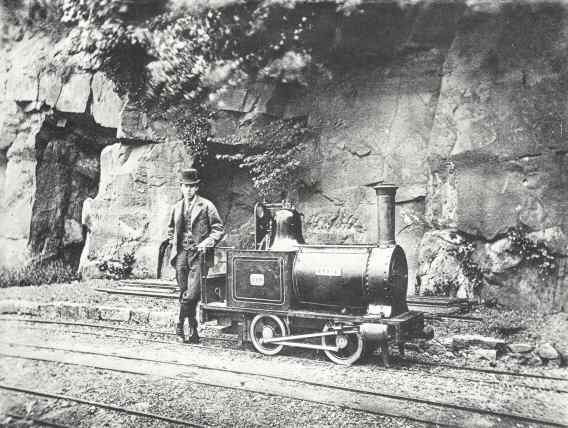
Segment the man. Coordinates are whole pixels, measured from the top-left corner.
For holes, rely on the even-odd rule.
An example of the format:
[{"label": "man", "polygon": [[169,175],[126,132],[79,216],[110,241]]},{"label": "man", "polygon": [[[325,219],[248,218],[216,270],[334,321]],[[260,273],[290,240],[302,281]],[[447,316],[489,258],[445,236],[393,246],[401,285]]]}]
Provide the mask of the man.
[{"label": "man", "polygon": [[176,271],[176,278],[180,291],[180,311],[176,334],[184,339],[183,323],[188,317],[191,330],[190,343],[199,343],[199,338],[197,330],[196,307],[200,298],[201,260],[201,254],[205,253],[207,247],[212,247],[220,241],[224,234],[224,226],[216,208],[213,203],[197,194],[198,186],[200,181],[198,173],[194,168],[181,171],[180,185],[183,198],[175,204],[172,210],[168,230],[168,237],[172,245],[170,256],[170,262]]}]

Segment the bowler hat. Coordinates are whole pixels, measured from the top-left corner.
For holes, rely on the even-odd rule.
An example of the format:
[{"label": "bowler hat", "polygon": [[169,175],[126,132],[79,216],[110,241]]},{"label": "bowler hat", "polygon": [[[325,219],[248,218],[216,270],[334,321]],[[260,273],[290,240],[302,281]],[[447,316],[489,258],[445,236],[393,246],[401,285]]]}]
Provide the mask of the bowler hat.
[{"label": "bowler hat", "polygon": [[181,171],[180,178],[180,183],[185,184],[198,184],[200,181],[199,175],[196,169],[192,168]]}]

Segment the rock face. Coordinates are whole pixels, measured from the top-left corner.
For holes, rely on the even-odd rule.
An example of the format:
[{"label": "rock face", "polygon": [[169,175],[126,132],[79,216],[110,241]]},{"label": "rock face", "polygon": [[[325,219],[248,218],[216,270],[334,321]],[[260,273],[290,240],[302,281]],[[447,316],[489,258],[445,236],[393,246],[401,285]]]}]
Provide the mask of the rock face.
[{"label": "rock face", "polygon": [[563,134],[564,98],[567,88],[562,77],[567,62],[563,54],[565,25],[563,9],[558,6],[543,6],[536,9],[517,7],[506,7],[500,14],[483,19],[476,15],[464,18],[463,28],[456,36],[445,65],[445,76],[432,135],[432,154],[451,160],[449,164],[433,165],[432,171],[451,181],[457,196],[455,214],[444,226],[456,227],[465,232],[491,239],[506,231],[513,221],[519,221],[535,229],[541,229],[562,223],[561,217],[566,211],[566,188],[560,185],[567,180],[564,166],[566,143]]},{"label": "rock face", "polygon": [[36,137],[36,194],[33,206],[29,241],[32,253],[45,258],[63,258],[77,266],[84,240],[81,218],[83,202],[88,197],[93,197],[97,194],[100,168],[99,161],[101,147],[96,135],[96,127],[92,126],[90,135],[81,135],[79,124],[67,123],[65,128],[59,128],[50,120],[45,122],[40,132]]},{"label": "rock face", "polygon": [[[211,125],[214,138],[242,133],[254,116],[258,126],[276,119],[300,118],[318,133],[316,142],[302,155],[307,166],[301,177],[305,186],[298,190],[299,208],[303,213],[305,239],[310,243],[368,243],[377,240],[375,192],[364,185],[381,180],[399,185],[396,202],[396,241],[405,249],[409,263],[409,292],[446,292],[473,299],[479,292],[472,282],[472,269],[476,269],[483,281],[482,295],[512,306],[534,306],[557,309],[568,307],[568,278],[566,267],[568,252],[568,175],[565,132],[568,60],[566,56],[567,11],[561,3],[476,3],[422,2],[404,8],[393,4],[365,5],[365,13],[338,20],[333,8],[320,8],[313,21],[317,34],[314,51],[327,58],[333,79],[319,81],[308,88],[260,84],[234,89],[216,102],[217,114]],[[23,38],[6,55],[0,70],[0,203],[0,266],[67,243],[83,245],[78,226],[81,215],[90,229],[80,265],[84,276],[101,275],[96,264],[105,258],[118,259],[132,251],[135,256],[134,274],[140,276],[155,276],[158,248],[165,234],[170,205],[179,197],[176,171],[191,164],[194,156],[178,140],[174,127],[181,109],[156,115],[125,102],[102,73],[75,73],[63,82],[58,70],[35,69],[30,55],[38,61],[47,55],[48,42]],[[202,193],[216,203],[228,226],[227,244],[246,242],[252,208],[258,197],[244,171],[212,158],[203,173]],[[543,281],[537,269],[512,250],[506,232],[521,223],[531,231],[530,239],[544,243],[555,256],[558,267],[552,276]],[[56,128],[75,130],[61,139],[55,131],[44,138],[46,116]],[[213,153],[234,153],[235,147],[218,145],[210,148]],[[94,129],[97,136],[85,145],[80,142]],[[58,196],[51,202],[44,195],[55,188]],[[62,163],[69,167],[46,173]],[[464,262],[463,248],[472,250]],[[46,234],[48,226],[58,232]]]},{"label": "rock face", "polygon": [[[444,68],[444,76],[431,138],[431,178],[429,192],[430,202],[427,206],[427,219],[434,227],[458,230],[485,244],[488,263],[484,267],[490,281],[493,296],[512,305],[543,305],[547,307],[561,305],[561,299],[551,298],[548,294],[561,295],[565,289],[564,279],[553,278],[541,287],[550,291],[532,292],[541,281],[528,270],[514,271],[521,261],[505,251],[498,251],[507,244],[495,240],[516,224],[524,224],[535,230],[560,227],[564,235],[567,205],[566,192],[566,140],[564,134],[565,107],[563,101],[567,89],[564,78],[566,71],[565,45],[566,13],[560,4],[548,4],[534,7],[505,5],[495,14],[465,13],[448,54]],[[552,240],[544,238],[544,242],[556,247],[555,251],[558,256],[566,255],[566,244],[555,245]]]},{"label": "rock face", "polygon": [[35,149],[35,136],[39,131],[43,118],[42,114],[34,114],[25,118],[22,113],[18,111],[20,121],[13,117],[10,128],[14,131],[8,133],[15,136],[2,156],[6,162],[1,166],[4,185],[0,194],[0,224],[2,224],[2,231],[0,235],[0,265],[10,265],[23,263],[29,258],[28,243],[32,213],[33,195],[35,188],[35,170],[36,166]]},{"label": "rock face", "polygon": [[95,276],[100,275],[95,263],[105,258],[121,259],[128,252],[135,251],[136,263],[135,275],[142,276],[155,275],[159,245],[167,236],[167,226],[170,207],[179,197],[179,185],[177,181],[177,172],[192,161],[191,155],[182,144],[170,143],[127,146],[118,143],[105,148],[101,155],[101,179],[97,196],[90,202],[87,215],[91,229],[85,264],[81,268],[84,276]]},{"label": "rock face", "polygon": [[[59,71],[44,67],[44,63],[53,47],[48,39],[33,37],[8,46],[0,54],[3,60],[0,70],[0,205],[0,267],[18,267],[34,258],[62,257],[77,265],[84,240],[80,221],[83,201],[87,196],[95,196],[98,190],[100,153],[102,147],[115,141],[116,130],[99,126],[87,112],[92,106],[100,109],[101,100],[105,100],[102,110],[107,112],[120,111],[121,106],[112,84],[97,74],[97,80],[89,73],[72,74],[66,81]],[[109,124],[101,112],[94,116],[104,124]],[[97,85],[95,101],[91,101],[92,85]]]}]

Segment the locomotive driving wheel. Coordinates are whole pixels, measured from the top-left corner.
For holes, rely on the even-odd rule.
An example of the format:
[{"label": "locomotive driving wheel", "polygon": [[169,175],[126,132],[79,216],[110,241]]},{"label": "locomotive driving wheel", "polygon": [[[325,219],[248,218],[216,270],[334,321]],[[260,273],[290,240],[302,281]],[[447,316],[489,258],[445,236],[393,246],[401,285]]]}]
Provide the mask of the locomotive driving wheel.
[{"label": "locomotive driving wheel", "polygon": [[286,325],[278,316],[267,314],[257,314],[251,322],[249,332],[252,343],[255,349],[259,352],[265,355],[275,355],[281,351],[285,346],[275,343],[262,343],[266,339],[270,339],[287,335],[287,329]]},{"label": "locomotive driving wheel", "polygon": [[[324,336],[321,338],[323,347],[337,347],[338,351],[333,351],[328,349],[324,349],[324,352],[329,359],[336,364],[349,366],[356,362],[362,355],[364,348],[364,342],[360,332],[352,332],[346,333],[338,332],[338,334],[334,336]],[[331,331],[334,329],[332,323],[326,323],[323,329],[324,332]]]}]

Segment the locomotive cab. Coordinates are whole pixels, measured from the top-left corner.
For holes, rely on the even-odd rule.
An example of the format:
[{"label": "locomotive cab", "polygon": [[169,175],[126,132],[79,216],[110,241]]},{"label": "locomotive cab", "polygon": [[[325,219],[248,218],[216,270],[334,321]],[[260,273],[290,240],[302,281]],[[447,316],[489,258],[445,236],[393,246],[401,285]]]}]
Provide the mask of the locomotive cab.
[{"label": "locomotive cab", "polygon": [[267,205],[257,204],[255,208],[255,234],[256,250],[226,249],[227,273],[224,291],[216,293],[218,298],[210,299],[212,286],[208,278],[203,278],[203,303],[201,307],[202,319],[228,318],[241,324],[241,337],[243,341],[250,341],[258,351],[267,355],[273,355],[287,346],[322,350],[333,362],[349,365],[358,360],[365,352],[381,346],[384,364],[388,364],[388,341],[393,341],[399,345],[399,350],[403,351],[405,342],[414,338],[428,336],[429,332],[425,333],[423,313],[408,311],[406,300],[408,269],[404,250],[394,241],[394,198],[397,186],[382,184],[374,187],[377,195],[378,241],[373,245],[308,245],[304,243],[301,227],[301,216],[293,207],[279,204]]}]

